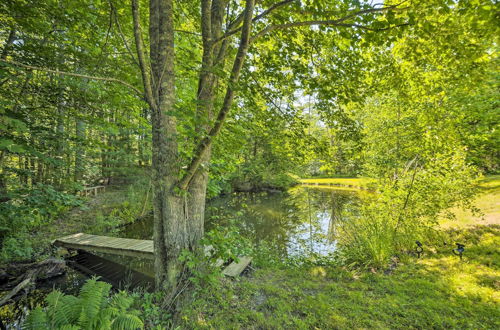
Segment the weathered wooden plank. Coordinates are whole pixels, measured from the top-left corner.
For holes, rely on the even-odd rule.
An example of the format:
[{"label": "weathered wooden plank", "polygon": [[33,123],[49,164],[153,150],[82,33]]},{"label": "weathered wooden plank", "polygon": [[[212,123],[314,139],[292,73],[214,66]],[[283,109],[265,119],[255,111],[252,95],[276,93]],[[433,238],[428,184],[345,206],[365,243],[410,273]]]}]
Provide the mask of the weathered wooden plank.
[{"label": "weathered wooden plank", "polygon": [[224,260],[219,258],[220,259],[217,259],[213,265],[214,265],[214,267],[218,268],[222,266],[224,264]]},{"label": "weathered wooden plank", "polygon": [[223,270],[223,274],[226,276],[235,277],[239,276],[248,265],[249,265],[253,258],[248,256],[241,256],[243,257],[239,257],[239,262],[233,262],[229,265]]},{"label": "weathered wooden plank", "polygon": [[57,239],[53,242],[54,245],[66,247],[66,248],[83,250],[127,256],[138,257],[152,259],[154,258],[154,252],[153,241],[110,237],[80,233]]},{"label": "weathered wooden plank", "polygon": [[[79,233],[56,239],[53,243],[54,245],[72,249],[98,252],[126,256],[154,259],[154,245],[152,240],[142,240],[126,238],[119,238]],[[239,276],[243,270],[247,267],[253,258],[246,256],[242,256],[237,263],[233,262],[223,270],[223,275],[234,277]],[[214,250],[212,246],[206,246],[204,249],[205,254],[208,256],[212,254]],[[214,262],[214,266],[221,267],[224,263],[223,259],[218,259]]]}]

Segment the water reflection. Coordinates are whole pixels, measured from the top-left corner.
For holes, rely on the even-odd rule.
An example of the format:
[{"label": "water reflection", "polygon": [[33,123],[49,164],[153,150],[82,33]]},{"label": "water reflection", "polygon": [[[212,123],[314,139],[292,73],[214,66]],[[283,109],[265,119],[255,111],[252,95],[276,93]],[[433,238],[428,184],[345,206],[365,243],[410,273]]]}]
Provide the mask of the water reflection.
[{"label": "water reflection", "polygon": [[[224,196],[213,200],[207,205],[206,220],[206,231],[218,225],[236,224],[242,234],[255,240],[257,247],[264,243],[271,246],[277,253],[283,257],[312,254],[327,255],[335,250],[336,240],[339,224],[358,207],[359,199],[357,190],[311,188],[302,186],[297,186],[284,193],[241,193]],[[125,227],[119,236],[131,238],[146,239],[152,239],[152,217]]]},{"label": "water reflection", "polygon": [[241,194],[224,197],[212,202],[207,217],[207,228],[216,223],[221,224],[228,223],[230,219],[235,219],[234,223],[238,224],[243,234],[254,238],[257,246],[263,242],[269,244],[283,257],[312,254],[327,255],[335,250],[336,238],[338,224],[345,220],[346,215],[357,207],[359,200],[356,191],[295,187],[285,193],[271,194]]}]

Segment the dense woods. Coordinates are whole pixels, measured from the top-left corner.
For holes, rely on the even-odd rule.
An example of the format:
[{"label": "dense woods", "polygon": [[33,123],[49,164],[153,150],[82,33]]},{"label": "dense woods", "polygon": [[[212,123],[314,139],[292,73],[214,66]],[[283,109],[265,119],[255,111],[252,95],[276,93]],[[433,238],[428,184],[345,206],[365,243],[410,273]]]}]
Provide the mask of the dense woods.
[{"label": "dense woods", "polygon": [[[124,292],[108,298],[110,288],[100,282],[88,282],[78,298],[51,292],[47,308],[58,310],[52,299],[78,300],[81,311],[89,302],[88,292],[100,286],[102,306],[123,310],[124,320],[113,314],[97,314],[77,324],[82,328],[143,327],[249,327],[241,313],[225,325],[217,311],[211,311],[215,324],[195,318],[188,301],[196,296],[193,307],[220,306],[209,297],[221,284],[220,273],[207,266],[202,246],[211,245],[227,258],[235,259],[244,252],[255,256],[255,267],[264,271],[250,278],[248,286],[260,292],[253,279],[270,280],[273,266],[295,279],[294,267],[336,267],[343,276],[350,272],[389,273],[413,253],[415,241],[436,244],[466,235],[472,241],[491,234],[493,247],[498,240],[498,210],[496,176],[499,170],[499,72],[498,67],[499,5],[493,0],[324,1],[320,0],[126,0],[6,0],[0,6],[0,265],[41,260],[53,253],[49,241],[70,231],[115,235],[120,225],[140,221],[151,212],[154,247],[154,273],[157,295],[132,296]],[[242,214],[251,213],[247,204],[255,202],[254,197],[243,197],[226,222],[210,205],[234,210],[230,202],[217,202],[235,194],[281,193],[289,198],[276,215],[294,209],[300,222],[311,221],[310,196],[288,190],[303,179],[342,178],[370,178],[347,184],[371,191],[356,210],[342,211],[347,198],[336,194],[328,208],[331,221],[347,216],[350,220],[329,228],[327,236],[335,231],[336,255],[281,258],[285,250],[271,246],[255,246]],[[473,211],[477,219],[486,212],[490,227],[462,233],[444,231],[442,223],[457,216],[458,207]],[[331,323],[291,323],[290,327],[353,328],[374,326],[364,319],[357,324]],[[51,312],[36,310],[27,321],[30,327],[58,323]],[[492,290],[497,298],[485,301],[485,318],[474,320],[489,327],[500,317],[489,309],[498,302],[498,285]],[[436,325],[417,323],[409,324],[378,323],[382,327],[431,327]],[[86,197],[83,191],[99,185],[109,190],[101,195]],[[498,271],[494,266],[488,278],[498,284]],[[274,318],[271,328],[286,327]],[[472,250],[479,255],[491,246]],[[445,322],[435,327],[459,327]],[[220,291],[230,296],[232,287]],[[498,265],[498,250],[492,257]],[[288,235],[284,228],[279,237]]]}]

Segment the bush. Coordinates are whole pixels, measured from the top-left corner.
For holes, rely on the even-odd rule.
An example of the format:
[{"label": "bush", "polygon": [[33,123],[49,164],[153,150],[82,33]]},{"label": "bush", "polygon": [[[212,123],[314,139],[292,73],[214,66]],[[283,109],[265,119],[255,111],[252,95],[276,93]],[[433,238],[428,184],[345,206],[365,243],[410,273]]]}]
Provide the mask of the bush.
[{"label": "bush", "polygon": [[19,259],[23,259],[31,257],[32,249],[28,236],[31,232],[50,223],[62,213],[68,209],[82,204],[82,200],[76,196],[60,191],[55,190],[52,186],[39,184],[30,190],[20,190],[12,193],[12,197],[8,202],[0,203],[0,252],[1,260]]},{"label": "bush", "polygon": [[454,216],[443,212],[456,205],[473,209],[471,201],[476,190],[474,177],[476,173],[474,169],[465,164],[463,156],[459,153],[452,153],[447,155],[443,154],[425,163],[416,161],[410,162],[397,178],[379,182],[378,192],[372,195],[370,200],[361,207],[360,214],[352,216],[350,221],[343,223],[341,228],[342,232],[339,236],[342,257],[347,264],[354,265],[379,268],[385,266],[393,256],[403,256],[409,251],[413,251],[417,240],[428,240],[432,239],[429,234],[442,216]]}]

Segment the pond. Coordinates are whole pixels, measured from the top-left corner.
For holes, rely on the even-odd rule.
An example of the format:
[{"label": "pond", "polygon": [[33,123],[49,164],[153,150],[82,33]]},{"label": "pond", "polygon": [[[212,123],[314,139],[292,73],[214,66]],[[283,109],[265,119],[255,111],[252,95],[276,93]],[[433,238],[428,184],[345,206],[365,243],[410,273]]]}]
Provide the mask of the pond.
[{"label": "pond", "polygon": [[[216,198],[207,203],[205,231],[209,231],[217,225],[236,225],[243,236],[250,238],[258,245],[264,243],[271,247],[283,257],[311,254],[327,255],[335,250],[336,243],[337,227],[348,215],[355,211],[360,202],[359,191],[352,189],[343,189],[336,187],[319,188],[306,186],[296,186],[286,192],[262,193],[236,193]],[[137,222],[125,227],[118,236],[123,237],[142,239],[152,239],[153,218],[149,217],[141,221]]]},{"label": "pond", "polygon": [[[349,215],[355,212],[361,200],[359,190],[335,187],[296,186],[285,192],[241,193],[236,193],[215,198],[207,203],[205,231],[209,231],[216,226],[234,225],[241,235],[252,240],[257,248],[264,244],[282,259],[291,257],[315,255],[326,256],[335,251],[337,238],[338,227]],[[139,239],[153,239],[153,219],[152,215],[124,227],[113,235],[120,237]],[[126,265],[135,271],[154,277],[154,266],[152,260],[120,256],[99,254],[101,257],[122,265]],[[112,266],[108,265],[112,272]]]}]

